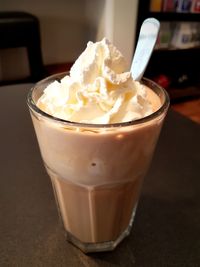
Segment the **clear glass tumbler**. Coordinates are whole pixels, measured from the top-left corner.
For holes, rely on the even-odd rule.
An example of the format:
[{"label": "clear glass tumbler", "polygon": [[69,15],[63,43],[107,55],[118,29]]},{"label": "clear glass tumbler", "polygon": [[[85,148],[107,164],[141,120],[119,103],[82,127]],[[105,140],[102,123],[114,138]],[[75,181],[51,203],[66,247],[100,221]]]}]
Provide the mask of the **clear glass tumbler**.
[{"label": "clear glass tumbler", "polygon": [[59,80],[64,77],[67,73],[61,73],[49,77],[39,82],[30,90],[27,100],[45,167],[51,179],[59,212],[65,229],[67,234],[67,239],[86,253],[90,252],[105,251],[113,250],[130,232],[134,218],[143,180],[151,161],[160,131],[169,106],[169,98],[165,90],[153,82],[145,78],[141,82],[158,95],[161,101],[161,107],[154,113],[144,118],[125,123],[119,123],[103,125],[97,124],[87,124],[67,121],[53,117],[39,109],[36,104],[38,99],[47,85],[55,80]]}]

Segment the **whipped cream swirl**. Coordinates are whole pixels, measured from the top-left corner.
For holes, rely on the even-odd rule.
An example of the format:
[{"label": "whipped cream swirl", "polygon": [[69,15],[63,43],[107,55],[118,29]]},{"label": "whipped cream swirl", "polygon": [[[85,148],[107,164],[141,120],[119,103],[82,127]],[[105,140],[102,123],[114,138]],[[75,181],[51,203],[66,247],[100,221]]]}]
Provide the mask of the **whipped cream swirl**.
[{"label": "whipped cream swirl", "polygon": [[131,78],[131,73],[126,71],[126,63],[122,55],[105,37],[102,41],[94,43],[88,42],[86,49],[75,62],[70,71],[70,75],[65,76],[60,82],[55,81],[46,88],[37,103],[38,107],[45,112],[56,117],[69,121],[85,123],[105,124],[124,122],[138,119],[147,116],[153,112],[151,104],[147,99],[145,87]]}]

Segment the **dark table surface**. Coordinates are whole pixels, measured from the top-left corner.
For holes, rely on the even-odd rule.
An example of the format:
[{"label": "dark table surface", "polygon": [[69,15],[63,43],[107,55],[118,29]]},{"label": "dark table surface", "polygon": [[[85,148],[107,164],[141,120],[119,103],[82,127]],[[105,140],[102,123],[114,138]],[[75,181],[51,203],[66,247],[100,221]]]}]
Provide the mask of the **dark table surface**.
[{"label": "dark table surface", "polygon": [[145,181],[142,193],[131,234],[112,252],[85,255],[78,249],[66,241],[62,226],[59,220],[51,184],[43,166],[32,124],[26,104],[26,95],[31,85],[20,85],[0,87],[0,109],[1,113],[0,152],[1,171],[0,184],[0,266],[15,266],[19,267],[44,266],[65,266],[104,267],[121,266],[125,267],[134,266],[182,266],[189,266],[193,267],[200,266],[200,126],[170,110],[163,128],[152,164]]}]

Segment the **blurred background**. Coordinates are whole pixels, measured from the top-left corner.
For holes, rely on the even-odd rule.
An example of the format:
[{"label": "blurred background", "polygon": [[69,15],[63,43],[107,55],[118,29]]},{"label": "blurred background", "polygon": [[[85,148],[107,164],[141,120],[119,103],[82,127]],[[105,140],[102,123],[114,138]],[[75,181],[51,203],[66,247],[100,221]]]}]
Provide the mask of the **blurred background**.
[{"label": "blurred background", "polygon": [[[33,1],[21,0],[0,0],[0,84],[6,84],[29,81],[34,82],[39,79],[54,73],[69,70],[72,64],[84,49],[89,40],[94,41],[100,40],[105,36],[121,51],[129,65],[131,62],[142,21],[148,17],[156,17],[161,23],[161,28],[156,47],[144,76],[154,80],[168,90],[174,109],[186,115],[195,121],[200,123],[200,70],[199,66],[200,56],[200,0],[72,0],[37,0]],[[41,64],[43,69],[41,77],[38,75],[30,75],[32,68],[30,59],[35,68],[37,65],[35,53],[27,55],[27,49],[36,51],[33,45],[35,39],[30,30],[23,25],[28,18],[24,18],[24,13],[16,17],[16,12],[25,12],[32,15],[38,20],[40,38],[39,42],[41,53]],[[22,42],[17,43],[14,41],[16,33],[17,38],[28,39],[29,48]],[[32,22],[30,17],[29,28]],[[7,38],[10,42],[5,43]],[[16,27],[17,22],[20,27]],[[30,36],[26,36],[28,31]]]},{"label": "blurred background", "polygon": [[[35,15],[39,20],[40,25],[41,45],[42,54],[44,66],[48,68],[50,65],[67,64],[73,63],[84,49],[89,40],[95,41],[105,36],[119,48],[127,59],[131,61],[136,26],[137,8],[137,1],[133,0],[126,0],[125,2],[121,0],[71,0],[37,0],[33,1],[19,0],[0,0],[0,12],[5,11],[24,11]],[[0,49],[0,79],[7,79],[20,77],[27,73],[26,50],[22,47],[12,49]],[[19,66],[16,68],[16,63]]]}]

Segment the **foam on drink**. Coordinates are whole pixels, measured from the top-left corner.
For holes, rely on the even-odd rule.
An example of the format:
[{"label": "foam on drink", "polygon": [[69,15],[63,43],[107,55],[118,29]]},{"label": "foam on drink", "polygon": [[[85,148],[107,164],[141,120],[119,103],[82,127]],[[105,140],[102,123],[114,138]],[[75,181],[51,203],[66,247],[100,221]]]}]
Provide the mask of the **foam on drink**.
[{"label": "foam on drink", "polygon": [[134,81],[130,72],[127,71],[125,60],[121,53],[106,39],[95,43],[89,42],[86,49],[79,57],[70,70],[70,75],[65,76],[60,82],[55,81],[48,86],[44,91],[44,93],[38,101],[37,105],[44,111],[54,116],[65,120],[84,123],[104,124],[130,121],[144,117],[150,114],[154,111],[150,101],[147,98],[146,88],[138,82]]}]

